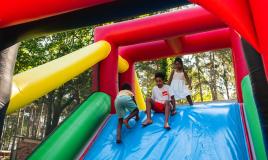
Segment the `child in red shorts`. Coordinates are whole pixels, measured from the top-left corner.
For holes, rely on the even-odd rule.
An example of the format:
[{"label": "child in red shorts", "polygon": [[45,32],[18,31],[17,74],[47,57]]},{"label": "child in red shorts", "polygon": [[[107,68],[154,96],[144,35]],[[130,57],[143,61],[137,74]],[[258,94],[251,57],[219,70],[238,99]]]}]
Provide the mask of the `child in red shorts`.
[{"label": "child in red shorts", "polygon": [[168,125],[168,120],[170,112],[170,110],[172,115],[176,114],[175,103],[174,95],[171,90],[169,86],[164,84],[164,79],[165,77],[163,73],[159,72],[155,74],[155,76],[156,86],[153,87],[152,92],[152,97],[147,97],[146,102],[146,110],[147,118],[143,123],[142,125],[145,126],[152,124],[151,113],[151,109],[152,109],[156,112],[160,112],[165,113],[165,117],[164,128],[169,130],[170,128],[169,123]]}]

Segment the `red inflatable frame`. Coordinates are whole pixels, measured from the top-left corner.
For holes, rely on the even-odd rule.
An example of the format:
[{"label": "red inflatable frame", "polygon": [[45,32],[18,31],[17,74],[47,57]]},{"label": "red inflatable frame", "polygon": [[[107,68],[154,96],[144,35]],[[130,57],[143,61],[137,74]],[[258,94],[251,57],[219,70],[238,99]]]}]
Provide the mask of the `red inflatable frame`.
[{"label": "red inflatable frame", "polygon": [[[213,15],[201,7],[190,8],[174,12],[123,22],[95,28],[95,41],[105,40],[112,44],[112,50],[108,58],[101,62],[99,68],[99,90],[103,92],[107,93],[111,96],[113,101],[118,91],[118,72],[117,74],[118,55],[122,55],[129,63],[130,67],[128,71],[120,75],[119,79],[121,84],[125,82],[133,84],[134,76],[134,63],[138,61],[161,58],[190,53],[232,47],[234,56],[233,57],[235,68],[236,83],[239,102],[242,102],[241,89],[241,80],[248,72],[243,58],[241,44],[236,40],[239,39],[237,34],[227,28],[225,24]],[[178,43],[179,49],[174,48],[173,43]],[[112,106],[111,113],[115,113],[114,105]]]},{"label": "red inflatable frame", "polygon": [[[251,1],[249,0],[212,0],[208,1],[204,0],[188,0],[191,2],[196,3],[203,7],[215,15],[229,26],[234,29],[254,47],[261,55],[263,60],[264,66],[266,73],[266,77],[268,80],[268,29],[268,23],[265,19],[267,15],[268,1],[266,0]],[[0,3],[0,28],[2,29],[7,27],[29,22],[45,18],[78,10],[103,4],[114,2],[116,0],[85,0],[81,1],[73,0],[59,0],[55,1],[51,0],[40,0],[36,1],[32,0],[2,0]]]}]

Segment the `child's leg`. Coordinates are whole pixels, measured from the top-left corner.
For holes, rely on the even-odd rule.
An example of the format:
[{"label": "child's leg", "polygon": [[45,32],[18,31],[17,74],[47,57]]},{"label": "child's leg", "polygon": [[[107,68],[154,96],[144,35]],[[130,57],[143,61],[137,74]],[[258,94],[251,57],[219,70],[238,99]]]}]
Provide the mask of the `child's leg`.
[{"label": "child's leg", "polygon": [[171,100],[169,104],[171,105],[171,114],[172,116],[176,114],[176,101],[174,95],[173,97],[172,95]]},{"label": "child's leg", "polygon": [[151,98],[147,98],[146,101],[146,109],[147,119],[141,124],[144,126],[148,125],[152,123],[151,115],[151,111],[153,100]]},{"label": "child's leg", "polygon": [[186,96],[187,100],[190,105],[193,105],[193,103],[192,99],[190,95]]},{"label": "child's leg", "polygon": [[167,102],[166,100],[165,105],[165,117],[164,128],[169,129],[170,129],[170,127],[168,123],[169,116],[170,112],[171,106],[168,100]]},{"label": "child's leg", "polygon": [[173,106],[170,102],[170,107],[171,105],[170,109],[171,107],[171,116],[173,116],[177,113],[176,110],[176,106]]},{"label": "child's leg", "polygon": [[135,119],[137,121],[140,119],[139,114],[139,112],[136,112],[138,113],[134,116],[136,116]]},{"label": "child's leg", "polygon": [[116,143],[121,143],[121,131],[123,122],[123,118],[119,118],[118,120],[117,133]]},{"label": "child's leg", "polygon": [[128,117],[123,120],[123,123],[127,126],[125,127],[130,128],[129,124],[128,123],[128,122],[132,117],[137,116],[138,112],[139,114],[139,111],[137,108],[133,110],[128,116]]}]

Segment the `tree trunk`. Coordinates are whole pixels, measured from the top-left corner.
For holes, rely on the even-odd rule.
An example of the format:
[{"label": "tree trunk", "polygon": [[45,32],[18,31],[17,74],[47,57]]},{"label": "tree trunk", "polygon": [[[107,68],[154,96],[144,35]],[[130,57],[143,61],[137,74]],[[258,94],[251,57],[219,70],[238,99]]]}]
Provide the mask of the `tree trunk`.
[{"label": "tree trunk", "polygon": [[29,133],[30,135],[30,125],[31,117],[30,108],[27,108],[28,112],[29,110],[29,115],[27,123],[27,128],[26,137],[30,137]]},{"label": "tree trunk", "polygon": [[226,90],[227,99],[229,100],[230,98],[229,94],[229,90],[228,86],[229,88],[228,81],[229,83],[228,78],[228,72],[227,74],[228,63],[228,61],[229,63],[228,58],[223,57],[225,56],[223,55],[227,53],[221,53],[220,56],[222,61],[221,62],[223,69],[223,73],[222,77],[224,81],[224,85]]},{"label": "tree trunk", "polygon": [[201,102],[203,102],[203,96],[202,85],[201,80],[200,69],[201,71],[199,64],[199,60],[198,56],[195,56],[196,60],[197,74],[198,78],[199,90]]},{"label": "tree trunk", "polygon": [[53,95],[51,92],[48,96],[48,104],[47,109],[48,109],[46,122],[46,126],[45,137],[49,135],[51,132],[51,128],[52,122],[53,116],[52,118],[53,114],[53,108],[54,106],[52,98],[53,100]]},{"label": "tree trunk", "polygon": [[14,121],[16,124],[12,125],[16,127],[14,128],[13,129],[13,139],[11,147],[11,152],[10,159],[14,159],[13,158],[15,154],[15,148],[17,136],[18,128],[19,126],[21,113],[19,109],[17,119],[16,123],[14,119]]},{"label": "tree trunk", "polygon": [[31,114],[30,118],[31,116],[30,121],[31,122],[30,125],[31,123],[30,128],[30,135],[31,133],[30,137],[33,138],[33,134],[34,122],[34,109],[35,108],[31,107]]},{"label": "tree trunk", "polygon": [[211,76],[210,80],[211,79],[210,83],[210,87],[212,92],[212,97],[213,101],[217,100],[218,99],[217,97],[217,93],[216,78],[215,63],[214,64],[215,60],[215,54],[212,52],[210,52],[210,61],[211,65],[210,78]]},{"label": "tree trunk", "polygon": [[77,105],[81,103],[80,95],[79,90],[79,85],[77,80],[76,83],[76,89],[74,91],[74,95],[76,102]]},{"label": "tree trunk", "polygon": [[[13,145],[12,144],[12,135],[14,134],[11,133],[8,138],[7,143],[7,149],[11,150],[10,149],[9,146]],[[15,126],[15,119],[14,121],[12,116],[9,117],[10,121],[9,121],[11,126]],[[12,128],[9,129],[12,130]]]},{"label": "tree trunk", "polygon": [[51,132],[57,127],[61,113],[62,112],[54,112],[51,126]]},{"label": "tree trunk", "polygon": [[165,80],[167,80],[168,68],[167,69],[168,65],[166,57],[164,60],[163,58],[160,62],[160,70],[165,76]]},{"label": "tree trunk", "polygon": [[33,107],[32,109],[33,113],[32,120],[32,131],[31,129],[32,138],[36,138],[36,134],[35,136],[36,130],[36,121],[37,113],[37,109]]},{"label": "tree trunk", "polygon": [[227,96],[228,100],[230,99],[228,86],[228,83],[225,83],[226,91]]},{"label": "tree trunk", "polygon": [[4,124],[3,128],[3,132],[2,137],[3,138],[0,142],[0,150],[5,150],[3,149],[7,141],[7,139],[4,139],[4,134],[7,130],[7,126],[9,126],[10,119],[9,116],[7,116],[4,121],[5,126]]},{"label": "tree trunk", "polygon": [[38,137],[41,135],[40,132],[42,128],[43,123],[40,123],[43,116],[44,108],[44,103],[42,103],[41,111],[38,118],[37,125],[36,134],[35,132],[36,138],[40,139]]},{"label": "tree trunk", "polygon": [[22,118],[20,131],[20,135],[24,136],[23,135],[23,131],[24,123],[25,114],[25,110],[21,111],[24,112],[22,114]]},{"label": "tree trunk", "polygon": [[47,118],[48,114],[48,105],[47,107],[45,103],[44,106],[45,104],[44,113],[44,124],[42,130],[42,134],[41,139],[45,138],[45,137],[46,133],[45,135],[46,131]]},{"label": "tree trunk", "polygon": [[215,95],[213,86],[211,84],[207,85],[209,86],[211,93],[212,97],[212,101],[215,101],[216,100],[216,96]]}]

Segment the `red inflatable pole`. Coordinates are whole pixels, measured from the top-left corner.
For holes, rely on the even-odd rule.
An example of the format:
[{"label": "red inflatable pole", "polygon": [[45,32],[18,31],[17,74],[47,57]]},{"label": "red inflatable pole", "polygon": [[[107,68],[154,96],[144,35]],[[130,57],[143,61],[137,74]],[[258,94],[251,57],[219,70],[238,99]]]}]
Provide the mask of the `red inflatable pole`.
[{"label": "red inflatable pole", "polygon": [[[104,60],[100,62],[99,67],[99,91],[102,92],[106,93],[111,96],[111,113],[113,114],[115,113],[114,100],[118,92],[118,46],[117,46],[112,43],[110,43],[111,45],[111,51],[108,57]],[[98,41],[98,37],[96,37],[95,41]]]},{"label": "red inflatable pole", "polygon": [[248,68],[245,59],[244,55],[241,41],[239,35],[233,30],[231,30],[231,34],[230,38],[232,49],[232,55],[234,70],[235,79],[236,83],[237,97],[238,102],[241,103],[243,102],[241,84],[241,82],[245,76],[249,74]]}]

